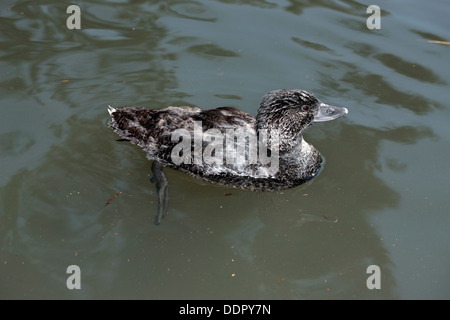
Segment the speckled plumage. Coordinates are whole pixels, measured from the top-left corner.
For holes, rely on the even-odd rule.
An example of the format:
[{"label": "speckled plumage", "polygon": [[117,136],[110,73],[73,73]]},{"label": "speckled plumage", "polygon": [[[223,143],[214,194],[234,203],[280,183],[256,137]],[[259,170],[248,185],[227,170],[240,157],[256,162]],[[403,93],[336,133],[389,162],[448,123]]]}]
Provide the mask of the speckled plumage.
[{"label": "speckled plumage", "polygon": [[[158,161],[165,167],[176,169],[200,179],[227,186],[260,191],[269,191],[290,188],[301,184],[314,177],[320,169],[322,161],[320,153],[303,139],[301,132],[309,126],[317,115],[321,102],[308,92],[296,89],[292,90],[281,89],[270,92],[263,97],[257,116],[249,114],[232,107],[224,107],[207,110],[202,110],[196,107],[168,107],[160,110],[146,108],[126,107],[110,110],[111,118],[110,125],[122,139],[126,139],[142,148],[146,153],[149,159]],[[268,174],[264,167],[269,165],[264,165],[259,162],[245,165],[224,164],[189,163],[174,164],[171,158],[171,151],[179,141],[172,141],[172,134],[177,129],[183,128],[193,133],[195,121],[201,121],[203,131],[214,128],[223,133],[228,129],[245,129],[247,133],[258,136],[260,129],[279,130],[279,169],[274,173]],[[267,144],[270,148],[272,141],[270,133]],[[206,148],[207,143],[203,142],[202,149]]]}]

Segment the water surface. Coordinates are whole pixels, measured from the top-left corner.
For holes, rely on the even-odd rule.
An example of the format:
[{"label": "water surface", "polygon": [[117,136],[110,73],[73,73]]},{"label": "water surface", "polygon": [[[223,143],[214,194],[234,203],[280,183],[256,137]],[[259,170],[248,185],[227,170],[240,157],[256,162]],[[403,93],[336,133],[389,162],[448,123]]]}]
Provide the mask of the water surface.
[{"label": "water surface", "polygon": [[[368,3],[360,1],[221,1],[78,1],[82,18],[80,30],[67,30],[67,4],[56,1],[5,1],[0,4],[0,145],[1,149],[0,202],[0,298],[43,299],[143,298],[150,299],[450,299],[449,172],[447,168],[450,159],[449,56],[450,4],[442,0],[427,2],[405,0],[381,3],[381,30],[369,30],[366,25]],[[336,121],[313,125],[304,137],[321,151],[326,161],[323,171],[310,183],[284,192],[258,193],[205,184],[173,170],[166,170],[170,183],[169,215],[158,228],[152,222],[158,208],[155,187],[148,182],[151,164],[140,149],[130,144],[116,142],[117,137],[107,125],[107,105],[118,106],[128,105],[160,108],[170,105],[195,105],[206,109],[230,104],[255,115],[262,95],[277,88],[301,88],[314,93],[321,101],[349,108],[349,115]],[[82,290],[68,290],[66,284],[68,265],[80,266]],[[369,290],[366,285],[368,265],[381,267],[381,289]],[[123,192],[106,206],[106,202],[119,192]]]}]

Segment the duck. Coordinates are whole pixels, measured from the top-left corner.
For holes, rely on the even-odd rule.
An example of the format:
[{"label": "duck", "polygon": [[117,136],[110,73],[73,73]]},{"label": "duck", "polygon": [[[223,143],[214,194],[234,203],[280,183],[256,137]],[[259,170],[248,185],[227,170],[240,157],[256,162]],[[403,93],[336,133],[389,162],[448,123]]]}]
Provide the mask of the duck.
[{"label": "duck", "polygon": [[292,188],[311,180],[320,172],[323,162],[321,154],[315,147],[304,140],[302,132],[314,123],[334,120],[348,113],[348,109],[323,103],[312,94],[304,90],[296,89],[277,89],[269,92],[263,96],[256,116],[231,106],[227,106],[204,110],[194,106],[171,106],[161,109],[141,107],[108,107],[110,118],[109,125],[119,137],[118,141],[128,141],[139,147],[145,152],[148,159],[153,161],[151,168],[153,175],[149,182],[155,183],[158,196],[158,212],[154,221],[158,226],[168,211],[168,180],[163,171],[164,168],[173,168],[198,179],[223,186],[256,191],[274,191]]}]

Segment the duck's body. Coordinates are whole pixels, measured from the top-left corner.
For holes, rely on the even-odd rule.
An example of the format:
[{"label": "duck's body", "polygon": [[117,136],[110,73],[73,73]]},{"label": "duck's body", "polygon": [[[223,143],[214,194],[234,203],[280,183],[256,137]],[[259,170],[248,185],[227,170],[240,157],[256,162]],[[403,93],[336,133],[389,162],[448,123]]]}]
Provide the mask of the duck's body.
[{"label": "duck's body", "polygon": [[[204,135],[209,129],[214,128],[219,130],[224,138],[225,146],[222,150],[226,150],[226,141],[225,137],[227,130],[235,130],[244,129],[243,133],[247,136],[254,135],[257,142],[256,117],[232,107],[224,107],[208,110],[204,110],[194,107],[170,107],[158,110],[143,108],[122,108],[114,111],[112,126],[122,139],[126,139],[142,148],[146,152],[148,159],[159,161],[163,166],[174,168],[197,178],[214,183],[232,187],[261,191],[270,191],[289,188],[300,184],[312,178],[319,171],[322,160],[319,152],[300,137],[297,144],[288,151],[280,151],[278,169],[271,174],[269,173],[272,163],[262,164],[260,160],[252,164],[248,159],[242,163],[227,163],[226,159],[222,158],[222,163],[207,163],[201,159],[200,163],[195,163],[194,145],[191,151],[189,163],[183,163],[175,164],[172,158],[172,150],[179,142],[178,138],[172,142],[172,136],[175,131],[181,128],[187,130],[194,138],[194,127],[196,123],[201,123],[201,131]],[[202,140],[202,156],[209,143]],[[190,142],[193,146],[193,137]],[[246,154],[248,158],[248,149]]]},{"label": "duck's body", "polygon": [[257,117],[232,107],[224,107],[207,110],[202,110],[196,107],[169,107],[159,110],[143,108],[127,107],[116,109],[110,108],[111,126],[119,136],[141,147],[146,153],[148,158],[157,162],[163,167],[169,167],[179,170],[197,178],[222,185],[260,191],[268,191],[284,189],[296,186],[314,177],[321,168],[322,158],[319,152],[303,139],[302,131],[314,121],[328,121],[339,117],[347,113],[347,109],[328,106],[317,100],[313,95],[301,90],[282,90],[271,91],[262,99]]}]

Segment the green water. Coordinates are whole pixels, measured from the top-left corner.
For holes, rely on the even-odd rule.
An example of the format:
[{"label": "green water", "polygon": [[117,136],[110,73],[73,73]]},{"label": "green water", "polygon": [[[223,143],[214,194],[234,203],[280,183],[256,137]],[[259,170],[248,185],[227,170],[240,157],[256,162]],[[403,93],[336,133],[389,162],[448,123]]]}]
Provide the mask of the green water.
[{"label": "green water", "polygon": [[[450,4],[443,0],[430,1],[381,1],[381,29],[369,30],[366,25],[368,1],[163,1],[76,1],[81,10],[81,29],[67,30],[67,4],[59,1],[2,1],[0,5],[0,164],[0,298],[39,299],[145,298],[150,299],[450,299],[450,196],[450,176],[447,166],[450,159],[449,56]],[[232,105],[255,115],[261,98],[268,91],[280,88],[301,88],[314,93],[321,101],[349,108],[349,114],[334,122],[314,124],[305,134],[305,139],[319,149],[326,161],[323,171],[310,183],[284,192],[258,193],[205,184],[176,171],[166,170],[170,191],[169,214],[159,227],[152,224],[158,208],[155,187],[148,182],[151,164],[140,149],[128,143],[116,142],[117,137],[108,126],[107,106],[133,105],[160,108],[170,105],[195,105],[204,108]],[[66,268],[76,264],[81,270],[81,289],[68,290]],[[370,264],[380,266],[382,288],[370,290],[366,284]]]}]

